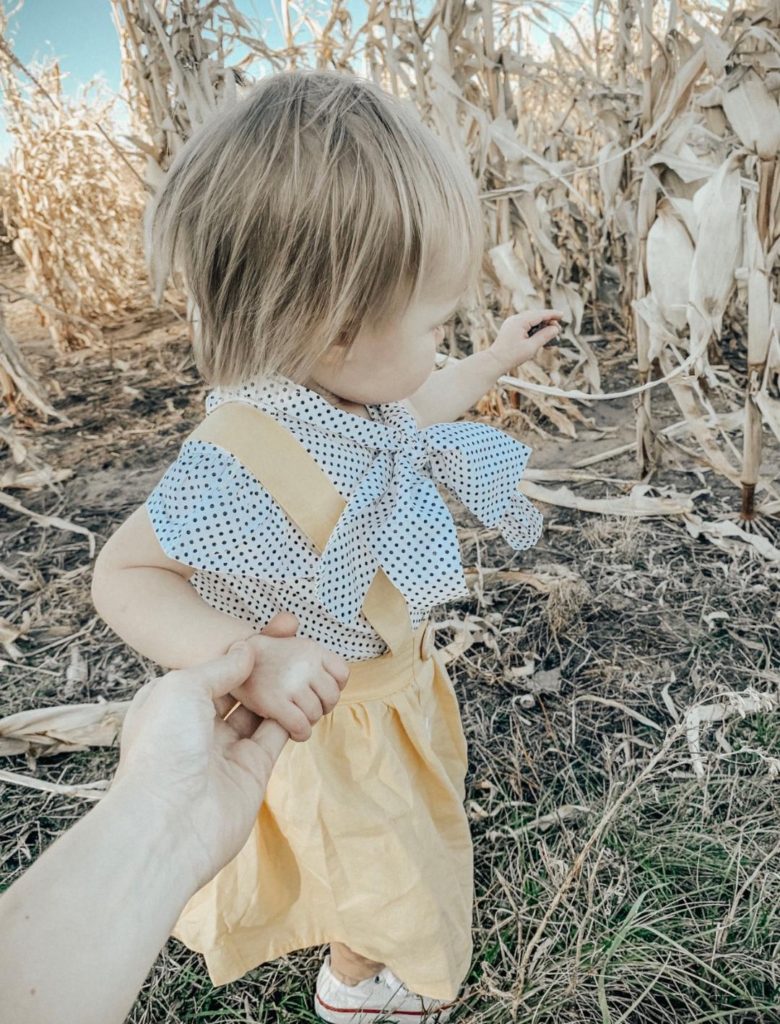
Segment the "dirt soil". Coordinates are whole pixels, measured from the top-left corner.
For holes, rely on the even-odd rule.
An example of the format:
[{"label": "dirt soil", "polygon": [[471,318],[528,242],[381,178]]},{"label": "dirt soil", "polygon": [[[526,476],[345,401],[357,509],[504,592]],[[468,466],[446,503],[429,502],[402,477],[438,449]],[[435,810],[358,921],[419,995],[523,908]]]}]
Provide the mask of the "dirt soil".
[{"label": "dirt soil", "polygon": [[[644,1024],[717,1020],[733,1024],[777,1021],[777,956],[780,945],[779,813],[780,565],[768,563],[747,543],[725,550],[690,535],[682,518],[624,519],[544,505],[545,534],[535,549],[517,554],[452,501],[472,596],[435,611],[435,619],[466,623],[476,639],[451,665],[470,749],[467,806],[475,843],[476,885],[473,964],[457,1021]],[[5,488],[29,512],[66,519],[91,535],[42,524],[25,511],[0,510],[0,617],[16,636],[0,662],[0,715],[57,704],[129,699],[156,668],[128,648],[95,616],[89,593],[93,553],[152,488],[201,414],[205,392],[191,361],[185,325],[171,311],[156,311],[105,333],[110,350],[55,354],[29,302],[4,302],[6,321],[66,422],[42,421],[28,409],[2,420],[24,447],[18,465],[5,448],[0,473],[50,469],[59,479],[42,486]],[[310,993],[323,950],[305,950],[258,968],[233,985],[213,990],[200,957],[171,938],[151,972],[130,1021],[314,1022]],[[6,887],[91,805],[87,800],[0,782],[0,863]],[[532,468],[565,468],[634,440],[634,410],[629,399],[580,407],[589,421],[568,439],[524,403],[522,416],[495,422],[533,445]],[[708,520],[735,517],[740,494],[681,449],[669,445],[666,462],[650,483],[694,496],[697,514]],[[117,761],[115,748],[35,758],[20,755],[0,759],[0,769],[72,785],[109,778]],[[562,483],[589,498],[625,494],[636,479],[632,452],[593,465],[594,480]],[[635,367],[617,328],[594,341],[609,389],[633,384]],[[702,777],[696,777],[682,725],[687,708],[714,703],[727,707],[728,723],[701,731]],[[749,691],[766,695],[776,710],[741,715],[740,697]],[[0,263],[0,282],[25,288],[19,264],[7,254]],[[673,401],[663,387],[653,404],[661,426],[676,420]],[[778,479],[780,454],[766,433],[765,473]],[[756,524],[761,535],[780,545],[780,522],[764,517]],[[724,346],[724,367],[740,378],[739,354]],[[445,625],[437,642],[445,646],[457,633]]]}]

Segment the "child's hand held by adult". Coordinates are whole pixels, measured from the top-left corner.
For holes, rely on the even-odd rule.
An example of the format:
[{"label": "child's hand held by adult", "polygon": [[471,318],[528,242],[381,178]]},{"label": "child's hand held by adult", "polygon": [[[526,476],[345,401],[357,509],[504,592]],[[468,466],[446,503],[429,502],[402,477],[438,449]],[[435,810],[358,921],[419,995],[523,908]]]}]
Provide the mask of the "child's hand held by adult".
[{"label": "child's hand held by adult", "polygon": [[504,321],[493,343],[487,350],[499,364],[502,374],[507,373],[513,368],[533,358],[541,347],[550,341],[560,336],[562,328],[560,321],[564,314],[561,310],[545,309],[536,311],[527,311],[510,316]]},{"label": "child's hand held by adult", "polygon": [[246,682],[230,693],[256,715],[274,720],[287,731],[291,739],[300,742],[307,740],[311,735],[312,726],[335,707],[349,676],[349,665],[345,659],[312,640],[304,637],[256,635],[246,640],[254,659],[254,666]]}]

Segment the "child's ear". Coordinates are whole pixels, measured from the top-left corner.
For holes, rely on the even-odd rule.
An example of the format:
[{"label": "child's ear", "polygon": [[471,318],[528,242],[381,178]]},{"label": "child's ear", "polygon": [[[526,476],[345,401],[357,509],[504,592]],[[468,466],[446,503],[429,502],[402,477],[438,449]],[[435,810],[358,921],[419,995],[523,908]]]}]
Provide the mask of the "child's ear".
[{"label": "child's ear", "polygon": [[339,333],[333,345],[341,354],[346,354],[352,346],[360,332],[360,328],[356,325],[346,325]]},{"label": "child's ear", "polygon": [[349,350],[348,337],[346,332],[342,330],[330,344],[320,358],[327,364],[332,364],[341,365]]}]

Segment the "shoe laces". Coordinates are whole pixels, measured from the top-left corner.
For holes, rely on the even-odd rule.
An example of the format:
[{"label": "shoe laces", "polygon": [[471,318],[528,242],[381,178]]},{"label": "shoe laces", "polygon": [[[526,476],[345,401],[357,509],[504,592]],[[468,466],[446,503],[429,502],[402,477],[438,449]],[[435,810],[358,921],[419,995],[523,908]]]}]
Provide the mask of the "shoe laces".
[{"label": "shoe laces", "polygon": [[389,990],[388,999],[399,994],[419,999],[423,1006],[424,1012],[424,1021],[438,1021],[440,1006],[435,1000],[430,1000],[411,991],[388,967],[384,967],[380,972],[373,977],[374,983],[381,984]]},{"label": "shoe laces", "polygon": [[410,990],[403,983],[388,967],[384,967],[374,978],[377,983],[383,983],[392,989],[394,993],[401,991],[407,994],[411,994]]},{"label": "shoe laces", "polygon": [[423,1007],[424,1016],[420,1021],[438,1021],[441,1005],[438,1001],[429,999],[411,991],[389,968],[385,967],[375,978],[375,982],[382,982],[391,989],[392,996],[401,993],[419,999]]}]

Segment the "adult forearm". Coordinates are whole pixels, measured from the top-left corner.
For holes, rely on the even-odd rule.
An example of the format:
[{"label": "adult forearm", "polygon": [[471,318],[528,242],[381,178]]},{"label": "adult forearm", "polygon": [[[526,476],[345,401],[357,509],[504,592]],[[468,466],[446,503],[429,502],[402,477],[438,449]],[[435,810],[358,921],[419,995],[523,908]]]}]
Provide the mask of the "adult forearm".
[{"label": "adult forearm", "polygon": [[256,630],[252,625],[217,611],[206,604],[188,581],[172,571],[148,567],[128,567],[120,570],[114,578],[104,581],[96,572],[92,592],[95,606],[107,624],[132,647],[165,668],[187,668],[222,654],[233,642],[255,634]]},{"label": "adult forearm", "polygon": [[115,1024],[125,1019],[148,972],[188,898],[202,882],[189,867],[182,836],[168,826],[164,801],[151,805],[129,782],[117,784],[75,827],[58,839],[0,900],[0,988],[3,1018],[18,1024],[49,1024],[53,1021],[78,1021],[82,1024]]},{"label": "adult forearm", "polygon": [[503,371],[496,359],[488,351],[484,350],[434,372],[420,389],[410,397],[419,425],[423,427],[436,423],[451,422],[461,417],[493,386]]}]

